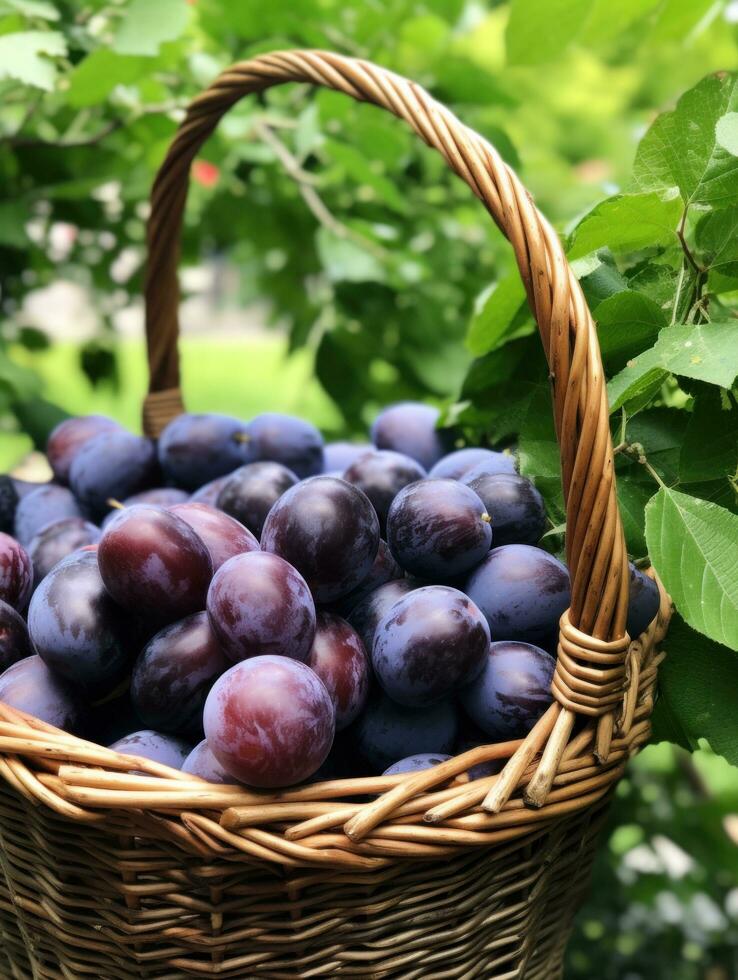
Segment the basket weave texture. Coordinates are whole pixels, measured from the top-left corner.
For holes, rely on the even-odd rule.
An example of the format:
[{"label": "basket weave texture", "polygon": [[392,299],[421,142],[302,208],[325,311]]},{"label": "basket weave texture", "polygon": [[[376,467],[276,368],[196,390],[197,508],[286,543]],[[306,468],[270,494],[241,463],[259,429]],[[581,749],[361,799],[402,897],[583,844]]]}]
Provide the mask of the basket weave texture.
[{"label": "basket weave texture", "polygon": [[[609,797],[628,760],[647,740],[662,638],[668,626],[671,603],[662,588],[660,612],[640,638],[625,633],[629,574],[617,501],[605,386],[595,325],[556,234],[496,150],[415,84],[369,63],[319,51],[292,51],[260,56],[229,68],[191,105],[152,188],[146,305],[151,387],[144,406],[144,429],[153,437],[182,410],[177,349],[178,246],[191,162],[226,110],[244,96],[289,81],[322,85],[382,107],[404,120],[466,182],[510,241],[548,359],[567,513],[567,559],[572,581],[572,604],[561,620],[553,704],[525,739],[474,749],[422,773],[325,782],[272,793],[210,784],[147,760],[136,760],[71,736],[0,703],[0,976],[11,978],[108,978],[166,980],[185,977],[529,978],[558,978],[571,920],[582,897]],[[489,760],[506,761],[501,773],[470,782],[468,768]]]}]

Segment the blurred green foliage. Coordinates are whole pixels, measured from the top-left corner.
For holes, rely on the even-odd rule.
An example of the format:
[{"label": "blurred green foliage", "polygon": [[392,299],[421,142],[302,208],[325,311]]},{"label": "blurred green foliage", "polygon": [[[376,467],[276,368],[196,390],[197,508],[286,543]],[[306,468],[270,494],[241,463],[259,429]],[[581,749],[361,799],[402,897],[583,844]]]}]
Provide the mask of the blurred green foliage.
[{"label": "blurred green foliage", "polygon": [[[375,60],[418,81],[497,146],[561,234],[598,325],[611,402],[622,515],[632,558],[650,557],[678,603],[655,721],[656,737],[671,740],[644,753],[621,788],[590,900],[569,953],[569,976],[725,980],[736,973],[736,777],[736,732],[738,593],[737,447],[738,165],[738,5],[727,0],[392,0],[294,0],[286,2],[187,0],[0,0],[0,428],[27,432],[40,445],[57,414],[45,367],[59,355],[28,315],[28,295],[61,279],[80,284],[93,298],[98,335],[72,355],[96,392],[113,401],[131,393],[130,351],[115,338],[114,318],[141,294],[147,191],[188,100],[230,62],[262,50],[299,46],[324,47]],[[238,301],[269,300],[269,318],[315,370],[326,396],[311,391],[305,409],[334,434],[362,431],[378,405],[407,396],[434,399],[468,438],[517,444],[521,467],[545,494],[555,529],[548,542],[558,549],[565,518],[543,358],[507,243],[460,181],[395,119],[332,93],[294,85],[238,105],[228,114],[194,166],[183,247],[184,265],[215,258],[238,270]],[[242,369],[225,351],[184,370],[187,386],[225,397]],[[281,370],[281,407],[295,407],[292,367]],[[257,373],[264,360],[244,358],[243,370]],[[70,392],[59,399],[69,411],[78,408]]]}]

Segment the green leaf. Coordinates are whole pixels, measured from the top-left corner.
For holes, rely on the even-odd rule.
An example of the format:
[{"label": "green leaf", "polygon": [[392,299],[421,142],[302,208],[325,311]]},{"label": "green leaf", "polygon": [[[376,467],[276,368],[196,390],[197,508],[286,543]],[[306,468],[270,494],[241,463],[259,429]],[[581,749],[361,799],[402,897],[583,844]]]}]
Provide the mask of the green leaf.
[{"label": "green leaf", "polygon": [[633,481],[620,477],[617,483],[617,490],[618,502],[624,530],[628,552],[635,557],[642,557],[647,553],[647,549],[643,527],[645,506],[653,495],[653,484]]},{"label": "green leaf", "polygon": [[668,325],[663,313],[655,302],[642,293],[631,290],[623,290],[612,295],[599,304],[592,313],[597,323],[602,356],[609,373],[623,369],[629,359],[654,344],[661,329]]},{"label": "green leaf", "polygon": [[646,538],[652,563],[680,613],[693,628],[731,649],[738,650],[738,516],[716,505],[663,486],[646,507]]},{"label": "green leaf", "polygon": [[561,482],[560,452],[555,432],[550,391],[548,386],[539,384],[535,388],[522,423],[519,428],[518,453],[520,474],[533,477],[537,487],[544,497],[550,517],[556,520],[564,515],[564,503]]},{"label": "green leaf", "polygon": [[[734,203],[738,192],[738,157],[719,142],[718,131],[730,145],[732,127],[730,120],[738,106],[738,76],[728,72],[719,72],[704,79],[680,98],[675,109],[661,114],[652,125],[639,145],[634,165],[634,183],[641,191],[660,190],[677,187],[685,204],[709,204],[715,207],[725,207]],[[727,124],[722,118],[729,114]]]},{"label": "green leaf", "polygon": [[494,349],[507,335],[517,316],[526,303],[526,293],[516,266],[495,284],[472,317],[466,339],[467,348],[477,357]]},{"label": "green leaf", "polygon": [[10,360],[5,352],[0,348],[0,392],[4,391],[9,394],[13,402],[22,402],[33,398],[39,393],[41,386],[40,380],[35,372]]},{"label": "green leaf", "polygon": [[674,616],[664,642],[667,655],[659,669],[659,696],[653,717],[655,741],[665,738],[695,750],[701,738],[707,739],[712,749],[734,765],[738,765],[738,727],[735,723],[735,713],[738,702],[738,664],[734,654],[723,646],[713,642],[692,629],[678,616]]},{"label": "green leaf", "polygon": [[656,393],[669,373],[729,388],[738,374],[738,323],[728,321],[694,325],[675,325],[662,330],[654,347],[635,358],[607,384],[611,413],[634,399],[641,399]]},{"label": "green leaf", "polygon": [[53,31],[29,31],[8,34],[0,36],[0,78],[11,78],[37,88],[49,91],[53,89],[57,74],[57,70],[52,58],[65,56],[67,52],[67,45],[63,34]]},{"label": "green leaf", "polygon": [[29,18],[35,18],[52,21],[56,21],[60,19],[60,12],[50,3],[44,1],[46,0],[0,0],[0,11],[15,11]]},{"label": "green leaf", "polygon": [[735,475],[738,467],[738,409],[725,400],[717,388],[697,395],[687,428],[681,451],[680,462],[680,478],[682,482],[697,482],[713,480]]},{"label": "green leaf", "polygon": [[69,76],[68,103],[74,107],[83,107],[96,105],[104,101],[116,86],[134,83],[150,71],[150,59],[118,54],[113,51],[101,48],[91,53],[78,64]]},{"label": "green leaf", "polygon": [[573,260],[605,246],[614,252],[632,251],[667,243],[675,239],[676,229],[683,207],[680,197],[673,192],[654,192],[616,195],[600,203],[581,219],[570,238],[568,253],[569,260]]},{"label": "green leaf", "polygon": [[590,309],[598,307],[604,300],[617,293],[628,289],[628,284],[617,268],[612,256],[607,249],[600,249],[597,254],[575,260],[572,266],[579,280]]},{"label": "green leaf", "polygon": [[162,44],[176,39],[184,32],[189,16],[187,0],[133,0],[126,9],[111,46],[116,53],[130,55],[157,55]]},{"label": "green leaf", "polygon": [[374,169],[378,164],[368,159],[352,145],[334,140],[326,140],[324,146],[327,154],[333,162],[337,164],[342,172],[341,183],[346,175],[365,188],[370,188],[375,197],[399,213],[404,214],[407,210],[407,200],[400,194],[392,180],[383,176]]},{"label": "green leaf", "polygon": [[[674,408],[654,407],[638,413],[627,421],[627,438],[630,443],[637,443],[641,445],[650,464],[666,484],[678,483],[680,454],[688,419],[687,413]],[[654,489],[653,479],[639,463],[633,460],[631,474],[639,474],[642,481],[647,481],[652,490]]]},{"label": "green leaf", "polygon": [[660,4],[661,0],[619,0],[615,5],[609,0],[594,0],[591,7],[583,32],[581,42],[588,44],[600,44],[617,37],[636,22],[641,20]]},{"label": "green leaf", "polygon": [[322,264],[330,280],[334,282],[342,281],[357,282],[382,282],[385,278],[385,271],[381,263],[371,254],[352,241],[338,236],[326,228],[321,226],[316,233],[317,250]]},{"label": "green leaf", "polygon": [[24,226],[31,219],[31,214],[28,201],[23,199],[12,201],[0,201],[0,244],[23,250],[28,246],[29,240]]},{"label": "green leaf", "polygon": [[704,265],[725,275],[738,275],[738,204],[718,211],[710,211],[700,219],[695,230],[695,241]]},{"label": "green leaf", "polygon": [[591,0],[512,0],[505,38],[506,42],[507,60],[510,65],[537,65],[561,56],[562,52],[579,33],[590,6]]}]

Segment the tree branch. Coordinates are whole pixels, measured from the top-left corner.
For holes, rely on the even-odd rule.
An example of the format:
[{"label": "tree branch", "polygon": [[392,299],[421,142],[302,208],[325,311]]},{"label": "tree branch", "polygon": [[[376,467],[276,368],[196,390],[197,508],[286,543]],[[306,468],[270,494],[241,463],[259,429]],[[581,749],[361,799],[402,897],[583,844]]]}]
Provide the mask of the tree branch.
[{"label": "tree branch", "polygon": [[381,261],[386,261],[390,254],[378,244],[346,225],[333,215],[315,189],[316,178],[303,169],[299,161],[263,120],[256,120],[253,125],[254,132],[271,148],[284,167],[285,171],[296,183],[303,199],[317,221],[338,237],[352,241]]}]

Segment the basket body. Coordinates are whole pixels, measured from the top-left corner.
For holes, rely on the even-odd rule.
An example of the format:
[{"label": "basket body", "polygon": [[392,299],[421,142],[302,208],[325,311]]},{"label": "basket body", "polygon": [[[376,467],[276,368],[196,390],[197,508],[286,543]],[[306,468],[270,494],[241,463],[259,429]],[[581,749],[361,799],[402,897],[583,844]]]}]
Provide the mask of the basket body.
[{"label": "basket body", "polygon": [[561,976],[561,964],[573,917],[585,890],[606,805],[595,806],[521,841],[495,848],[469,849],[446,861],[399,862],[376,873],[282,869],[261,862],[184,859],[181,851],[158,840],[141,837],[126,839],[98,827],[81,827],[0,787],[0,827],[3,875],[0,884],[0,976],[21,980],[81,980],[87,976],[112,980],[167,980],[186,977],[261,978],[292,980],[299,977],[414,978],[471,977],[551,980]]}]

